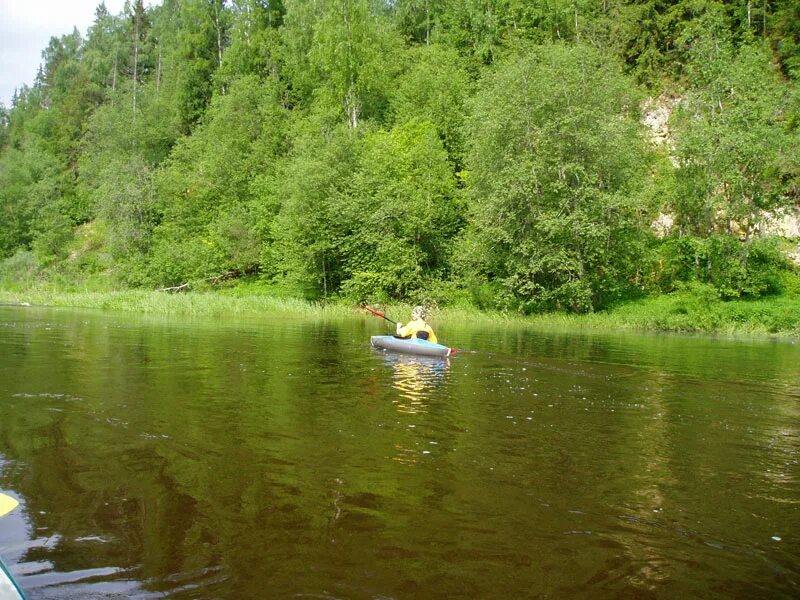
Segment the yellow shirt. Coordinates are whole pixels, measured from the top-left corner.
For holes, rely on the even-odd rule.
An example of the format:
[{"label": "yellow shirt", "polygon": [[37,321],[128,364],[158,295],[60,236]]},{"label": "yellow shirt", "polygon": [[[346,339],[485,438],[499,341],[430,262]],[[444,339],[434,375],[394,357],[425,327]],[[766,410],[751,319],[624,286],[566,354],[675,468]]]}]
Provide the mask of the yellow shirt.
[{"label": "yellow shirt", "polygon": [[401,327],[397,330],[397,334],[402,337],[409,337],[407,336],[417,337],[417,332],[422,331],[426,331],[429,335],[427,340],[433,343],[438,343],[437,338],[432,329],[426,322],[421,319],[416,319],[407,323],[405,326]]}]

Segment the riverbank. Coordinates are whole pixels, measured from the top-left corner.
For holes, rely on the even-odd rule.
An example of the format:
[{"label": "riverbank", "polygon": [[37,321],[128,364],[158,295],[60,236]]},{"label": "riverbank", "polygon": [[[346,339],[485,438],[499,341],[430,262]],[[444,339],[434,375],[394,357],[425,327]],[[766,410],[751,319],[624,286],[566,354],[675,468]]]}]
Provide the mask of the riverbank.
[{"label": "riverbank", "polygon": [[[581,315],[553,313],[526,316],[499,312],[489,312],[470,307],[446,307],[435,311],[434,321],[444,324],[461,321],[496,323],[511,322],[543,328],[551,327],[580,329],[694,332],[713,334],[738,334],[800,337],[800,294],[794,291],[770,299],[722,302],[705,288],[694,288],[671,294],[625,303],[606,311]],[[96,291],[0,290],[0,303],[39,306],[96,308],[104,310],[220,318],[231,317],[255,317],[266,314],[311,315],[321,318],[346,317],[364,313],[358,306],[341,302],[314,303],[298,299],[242,291],[233,289],[173,294],[155,291],[131,290],[100,292]],[[396,304],[384,308],[389,315],[399,318],[409,313],[409,305]]]}]

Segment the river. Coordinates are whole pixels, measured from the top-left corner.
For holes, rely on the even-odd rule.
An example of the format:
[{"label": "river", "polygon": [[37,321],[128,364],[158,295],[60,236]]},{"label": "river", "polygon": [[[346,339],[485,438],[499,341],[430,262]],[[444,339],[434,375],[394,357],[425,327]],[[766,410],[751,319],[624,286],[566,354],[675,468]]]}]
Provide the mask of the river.
[{"label": "river", "polygon": [[371,350],[368,336],[385,332],[384,323],[373,317],[328,320],[287,316],[232,320],[144,316],[88,310],[0,307],[0,490],[20,500],[20,508],[0,520],[0,555],[30,599],[97,598],[335,598],[358,599],[463,598],[796,598],[800,596],[800,346],[796,341],[532,330],[516,325],[436,327],[440,341],[460,349],[450,360],[421,359]]}]

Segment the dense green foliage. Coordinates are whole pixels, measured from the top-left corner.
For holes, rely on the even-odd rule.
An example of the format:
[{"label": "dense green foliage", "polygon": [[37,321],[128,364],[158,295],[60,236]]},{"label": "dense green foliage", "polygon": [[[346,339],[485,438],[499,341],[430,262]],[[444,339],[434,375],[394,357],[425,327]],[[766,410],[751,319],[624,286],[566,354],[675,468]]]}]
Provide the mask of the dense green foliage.
[{"label": "dense green foliage", "polygon": [[[20,88],[10,108],[0,107],[0,273],[25,285],[38,279],[94,287],[159,288],[248,277],[266,289],[309,298],[457,303],[528,313],[552,310],[591,312],[627,300],[706,285],[722,300],[779,295],[794,276],[779,240],[762,234],[767,216],[800,202],[800,1],[630,0],[529,2],[521,0],[181,0],[167,0],[148,8],[137,0],[115,17],[101,4],[85,39],[77,31],[50,41],[34,86]],[[641,118],[647,96],[674,107],[667,143],[655,144]],[[659,235],[652,225],[659,216],[669,215],[673,226]]]},{"label": "dense green foliage", "polygon": [[538,46],[523,57],[500,65],[475,98],[469,132],[470,199],[476,225],[469,231],[474,237],[463,256],[473,253],[480,268],[466,268],[467,273],[481,273],[486,281],[497,280],[509,301],[546,309],[566,307],[576,311],[585,311],[632,292],[639,260],[643,252],[648,222],[641,217],[648,212],[642,194],[648,158],[639,129],[637,96],[619,67],[589,47]]}]

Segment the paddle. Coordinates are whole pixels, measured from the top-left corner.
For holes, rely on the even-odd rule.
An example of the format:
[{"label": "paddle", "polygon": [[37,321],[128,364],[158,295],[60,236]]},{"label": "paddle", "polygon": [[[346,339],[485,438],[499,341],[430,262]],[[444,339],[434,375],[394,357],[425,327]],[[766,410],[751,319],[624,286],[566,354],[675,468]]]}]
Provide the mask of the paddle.
[{"label": "paddle", "polygon": [[17,500],[5,494],[0,493],[0,517],[4,516],[9,513],[17,507],[19,503]]},{"label": "paddle", "polygon": [[397,325],[397,322],[389,318],[383,313],[373,309],[370,307],[366,305],[362,307],[374,315],[382,318],[393,324]]}]

